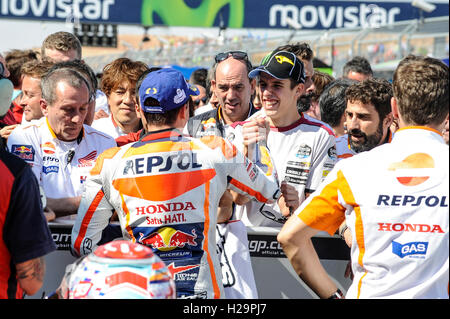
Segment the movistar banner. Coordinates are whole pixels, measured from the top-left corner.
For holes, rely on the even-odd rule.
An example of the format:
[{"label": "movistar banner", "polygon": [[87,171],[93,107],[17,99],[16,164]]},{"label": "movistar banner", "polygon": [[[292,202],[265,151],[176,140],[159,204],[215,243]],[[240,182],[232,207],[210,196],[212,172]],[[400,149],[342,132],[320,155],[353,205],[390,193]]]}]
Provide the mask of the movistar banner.
[{"label": "movistar banner", "polygon": [[[399,21],[420,18],[420,10],[412,6],[410,1],[395,0],[391,1],[380,1],[376,0],[368,1],[323,0],[319,1],[287,0],[0,0],[0,18],[11,18],[18,19],[64,21],[69,22],[130,24],[151,26],[155,25],[178,26],[211,27],[223,26],[230,28],[279,28],[300,27],[304,29],[326,29],[360,27],[384,25]],[[423,12],[423,17],[449,16],[449,2],[440,0],[431,1],[437,8],[431,13]]]}]

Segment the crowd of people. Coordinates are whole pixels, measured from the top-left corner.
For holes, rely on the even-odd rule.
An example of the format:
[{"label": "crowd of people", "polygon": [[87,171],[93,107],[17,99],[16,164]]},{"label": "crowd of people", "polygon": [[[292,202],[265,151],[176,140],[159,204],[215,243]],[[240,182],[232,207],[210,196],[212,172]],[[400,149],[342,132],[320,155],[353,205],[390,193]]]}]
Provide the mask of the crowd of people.
[{"label": "crowd of people", "polygon": [[[307,43],[286,44],[275,48],[256,67],[244,51],[219,52],[211,60],[212,68],[195,70],[188,80],[178,71],[124,58],[115,59],[105,66],[100,79],[83,60],[81,43],[71,32],[56,32],[45,39],[39,53],[32,50],[13,50],[0,57],[0,82],[1,96],[0,137],[0,171],[4,179],[0,186],[0,298],[18,298],[36,293],[42,285],[45,272],[45,256],[56,249],[47,222],[72,224],[71,253],[80,258],[64,278],[54,297],[61,298],[259,298],[248,252],[247,226],[267,226],[277,230],[279,242],[299,277],[321,298],[448,298],[448,258],[449,240],[448,133],[449,127],[448,66],[434,58],[409,55],[401,61],[391,81],[375,78],[367,59],[356,56],[344,66],[342,79],[313,69],[314,53]],[[346,241],[351,253],[352,284],[346,293],[341,292],[322,267],[310,239],[321,230]],[[82,280],[73,278],[81,264],[93,279],[96,273],[107,281],[96,280],[95,294],[88,293]],[[236,276],[235,285],[224,284],[224,257]],[[224,233],[235,238],[219,245]],[[137,269],[146,263],[154,268],[145,272]],[[103,265],[109,262],[123,266],[109,268]]]}]

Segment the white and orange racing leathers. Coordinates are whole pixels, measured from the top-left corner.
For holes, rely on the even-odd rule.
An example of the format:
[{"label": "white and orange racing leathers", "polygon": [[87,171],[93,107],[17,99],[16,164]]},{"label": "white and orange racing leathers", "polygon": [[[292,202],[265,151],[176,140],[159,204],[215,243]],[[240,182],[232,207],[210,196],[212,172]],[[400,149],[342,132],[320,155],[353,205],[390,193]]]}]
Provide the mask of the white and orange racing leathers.
[{"label": "white and orange racing leathers", "polygon": [[128,144],[120,148],[112,148],[101,154],[86,183],[86,190],[82,198],[77,219],[72,232],[72,248],[76,254],[85,255],[94,250],[102,235],[102,231],[108,224],[114,210],[118,213],[123,237],[151,247],[168,266],[175,279],[178,297],[220,298],[224,297],[220,264],[216,251],[216,242],[215,235],[219,200],[226,189],[230,188],[240,193],[265,202],[274,202],[280,195],[277,179],[272,175],[267,176],[260,168],[241,154],[230,142],[215,136],[207,136],[200,139],[184,136],[176,128],[147,134],[137,142]]},{"label": "white and orange racing leathers", "polygon": [[301,206],[296,212],[299,218],[312,228],[325,231],[332,235],[344,219],[352,235],[351,257],[354,279],[345,298],[448,298],[449,268],[449,149],[439,132],[425,127],[408,127],[397,131],[391,142],[338,162],[322,184]]}]

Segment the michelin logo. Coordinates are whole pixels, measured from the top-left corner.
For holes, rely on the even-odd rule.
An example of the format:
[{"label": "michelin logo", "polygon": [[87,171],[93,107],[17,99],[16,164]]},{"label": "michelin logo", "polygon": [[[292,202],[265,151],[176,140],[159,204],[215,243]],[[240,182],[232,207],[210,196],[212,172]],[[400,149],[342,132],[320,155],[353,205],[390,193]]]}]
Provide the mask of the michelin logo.
[{"label": "michelin logo", "polygon": [[428,242],[412,242],[404,244],[401,244],[397,242],[393,241],[392,244],[392,252],[402,258],[409,256],[416,258],[425,258],[425,256],[427,252],[428,246]]}]

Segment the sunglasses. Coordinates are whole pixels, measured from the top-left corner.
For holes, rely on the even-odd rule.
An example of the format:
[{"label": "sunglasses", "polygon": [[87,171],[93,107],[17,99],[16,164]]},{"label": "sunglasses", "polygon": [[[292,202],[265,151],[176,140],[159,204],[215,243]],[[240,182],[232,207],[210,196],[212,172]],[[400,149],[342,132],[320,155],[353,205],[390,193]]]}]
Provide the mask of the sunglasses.
[{"label": "sunglasses", "polygon": [[218,63],[219,63],[229,58],[230,56],[238,60],[248,60],[248,56],[246,52],[240,51],[230,51],[226,52],[218,53],[215,57],[215,62]]},{"label": "sunglasses", "polygon": [[199,106],[200,102],[203,102],[203,104],[206,104],[208,98],[206,95],[204,98],[193,101],[193,102],[195,106]]},{"label": "sunglasses", "polygon": [[288,218],[284,216],[275,216],[271,211],[267,210],[263,210],[263,209],[265,205],[264,203],[260,208],[259,211],[263,216],[278,223],[283,224],[287,221]]}]

